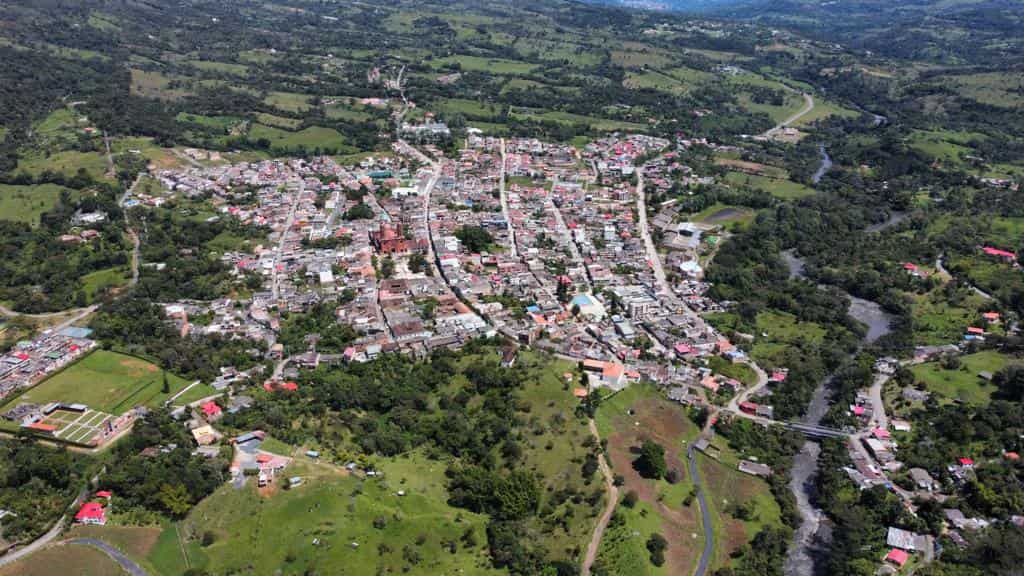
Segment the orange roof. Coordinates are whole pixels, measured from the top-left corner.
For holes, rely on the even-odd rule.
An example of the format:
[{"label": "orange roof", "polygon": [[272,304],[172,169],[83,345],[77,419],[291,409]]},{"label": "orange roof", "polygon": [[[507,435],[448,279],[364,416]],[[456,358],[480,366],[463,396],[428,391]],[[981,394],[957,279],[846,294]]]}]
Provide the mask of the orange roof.
[{"label": "orange roof", "polygon": [[573,392],[573,395],[578,398],[583,398],[589,395],[587,389],[583,388],[575,388]]},{"label": "orange roof", "polygon": [[588,359],[584,359],[583,364],[584,368],[597,369],[604,369],[605,362],[598,360]]},{"label": "orange roof", "polygon": [[604,365],[603,369],[602,376],[606,378],[619,378],[623,375],[624,371],[624,365],[617,363],[609,362]]}]

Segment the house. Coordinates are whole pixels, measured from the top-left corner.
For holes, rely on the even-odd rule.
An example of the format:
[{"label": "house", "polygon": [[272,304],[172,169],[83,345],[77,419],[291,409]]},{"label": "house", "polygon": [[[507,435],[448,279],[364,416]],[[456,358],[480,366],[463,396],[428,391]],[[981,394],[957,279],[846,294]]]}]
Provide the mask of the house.
[{"label": "house", "polygon": [[894,564],[899,567],[902,568],[909,558],[909,554],[905,551],[897,548],[892,548],[885,558],[885,561]]},{"label": "house", "polygon": [[909,474],[917,487],[922,490],[925,490],[931,492],[937,487],[937,484],[933,478],[923,469],[914,467],[909,470]]},{"label": "house", "polygon": [[894,527],[889,527],[887,533],[887,537],[886,541],[888,546],[909,552],[924,551],[928,549],[929,545],[929,538],[912,532]]},{"label": "house", "polygon": [[80,524],[93,525],[105,525],[107,520],[103,506],[96,502],[86,502],[75,515],[75,522]]},{"label": "house", "polygon": [[747,460],[741,460],[738,465],[738,470],[744,473],[765,478],[769,477],[772,473],[771,468],[765,464],[754,462]]},{"label": "house", "polygon": [[207,421],[212,421],[218,419],[222,416],[222,410],[220,406],[213,401],[210,401],[200,405],[200,410]]}]

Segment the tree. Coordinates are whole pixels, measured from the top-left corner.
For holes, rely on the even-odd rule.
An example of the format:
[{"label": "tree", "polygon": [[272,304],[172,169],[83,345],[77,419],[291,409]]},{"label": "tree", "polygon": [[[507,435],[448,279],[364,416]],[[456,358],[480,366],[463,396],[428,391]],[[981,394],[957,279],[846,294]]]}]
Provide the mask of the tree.
[{"label": "tree", "polygon": [[485,251],[492,242],[493,238],[486,230],[479,226],[464,225],[455,232],[456,237],[468,251],[475,253]]},{"label": "tree", "polygon": [[662,566],[665,561],[664,552],[667,548],[667,542],[661,534],[657,533],[653,533],[646,542],[646,547],[650,554],[650,562],[656,566]]},{"label": "tree", "polygon": [[163,394],[170,394],[170,387],[169,382],[167,376],[166,370],[164,370],[162,374],[162,388],[161,390]]},{"label": "tree", "polygon": [[658,443],[648,439],[644,441],[641,447],[639,456],[634,462],[634,467],[643,477],[651,479],[661,479],[667,474],[667,467],[664,448]]},{"label": "tree", "polygon": [[192,503],[188,492],[186,488],[183,484],[174,484],[176,485],[163,484],[160,489],[158,496],[160,502],[166,511],[173,517],[181,518],[191,509]]}]

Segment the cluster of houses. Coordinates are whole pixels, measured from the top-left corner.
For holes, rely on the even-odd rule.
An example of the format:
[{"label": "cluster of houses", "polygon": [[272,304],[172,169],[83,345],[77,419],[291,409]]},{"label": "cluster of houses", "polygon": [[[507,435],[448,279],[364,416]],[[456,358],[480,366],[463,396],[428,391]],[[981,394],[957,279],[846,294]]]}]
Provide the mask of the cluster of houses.
[{"label": "cluster of houses", "polygon": [[34,339],[17,342],[10,351],[0,357],[0,401],[16,390],[32,386],[63,367],[88,353],[96,346],[96,342],[88,338],[92,331],[84,328],[71,327],[56,331],[46,331]]}]

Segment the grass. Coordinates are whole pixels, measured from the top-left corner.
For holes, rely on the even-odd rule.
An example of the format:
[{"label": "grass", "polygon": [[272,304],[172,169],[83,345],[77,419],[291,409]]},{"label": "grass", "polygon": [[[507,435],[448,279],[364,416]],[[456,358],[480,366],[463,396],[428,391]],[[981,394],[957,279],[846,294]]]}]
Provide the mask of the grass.
[{"label": "grass", "polygon": [[50,547],[35,553],[26,558],[0,569],[0,576],[64,576],[72,573],[78,576],[124,576],[124,571],[104,553],[93,547],[78,545]]},{"label": "grass", "polygon": [[549,111],[521,108],[513,110],[512,115],[522,120],[535,119],[557,122],[564,124],[584,124],[595,130],[606,131],[639,131],[644,129],[643,124],[581,115],[559,111]]},{"label": "grass", "polygon": [[189,91],[179,88],[171,88],[170,83],[172,79],[158,72],[142,70],[134,68],[130,70],[131,76],[131,84],[130,89],[132,94],[145,97],[169,100],[177,100],[189,95]]},{"label": "grass", "polygon": [[978,316],[977,310],[985,302],[981,296],[965,289],[956,295],[956,300],[952,301],[939,289],[923,295],[912,295],[913,303],[913,328],[915,345],[938,345],[959,341],[966,329]]},{"label": "grass", "polygon": [[[209,529],[217,535],[217,541],[207,548],[194,548],[193,564],[202,565],[212,573],[229,573],[248,570],[249,566],[282,567],[289,573],[315,572],[328,574],[373,575],[380,571],[412,574],[499,573],[488,567],[484,544],[484,517],[448,506],[444,500],[407,488],[405,497],[396,495],[402,488],[398,478],[362,480],[323,465],[294,464],[286,474],[303,476],[307,482],[298,488],[259,495],[251,483],[242,491],[226,485],[198,505],[183,524],[189,533],[201,534]],[[467,549],[460,544],[457,555],[442,549],[442,540],[458,540],[467,528],[475,531],[480,545]],[[435,466],[431,469],[411,468],[405,471],[422,483],[424,476],[432,476],[435,482],[443,482],[443,466]],[[421,559],[415,564],[404,559],[414,554]],[[374,528],[374,519],[384,520],[384,527]],[[259,545],[273,541],[273,546]]]},{"label": "grass", "polygon": [[716,203],[702,211],[690,216],[690,220],[696,222],[702,222],[710,224],[725,225],[735,224],[744,225],[752,221],[755,215],[754,211],[745,207],[727,205],[720,203]]},{"label": "grass", "polygon": [[819,98],[815,98],[815,106],[809,112],[792,123],[792,126],[797,127],[809,125],[819,120],[830,116],[851,117],[857,116],[859,112],[843,108],[831,102],[825,101]]},{"label": "grass", "polygon": [[[170,395],[161,392],[163,372],[154,364],[131,356],[99,349],[47,379],[11,401],[11,403],[30,402],[38,404],[54,402],[83,403],[94,409],[118,415],[137,405],[156,407]],[[183,388],[188,382],[172,374],[166,374],[172,393]]]},{"label": "grass", "polygon": [[253,139],[265,138],[271,142],[272,149],[279,152],[284,152],[302,147],[311,150],[318,148],[327,151],[343,152],[348,151],[344,137],[334,129],[317,126],[312,126],[297,132],[292,132],[260,124],[253,124],[249,132],[249,137]]},{"label": "grass", "polygon": [[[635,508],[630,509],[620,504],[616,512],[622,523],[614,520],[602,541],[598,556],[599,562],[610,567],[609,574],[688,574],[695,566],[703,545],[703,533],[700,526],[699,510],[695,501],[688,507],[683,503],[693,486],[685,460],[686,445],[697,438],[700,430],[686,415],[682,407],[665,399],[659,389],[652,385],[635,384],[604,400],[594,418],[603,440],[607,440],[610,463],[615,473],[623,475],[625,482],[619,491],[623,497],[630,492],[637,492],[638,502]],[[667,465],[681,475],[677,483],[643,478],[633,469],[632,462],[635,458],[632,449],[648,438],[665,448]],[[659,532],[669,541],[665,567],[658,568],[651,565],[645,543],[652,532]]]},{"label": "grass", "polygon": [[436,69],[444,68],[457,63],[461,71],[485,72],[490,74],[503,75],[519,75],[528,74],[537,69],[539,65],[520,61],[497,58],[489,58],[467,55],[455,55],[449,57],[437,59],[430,62],[431,66]]},{"label": "grass", "polygon": [[706,316],[706,320],[720,330],[728,334],[735,331],[754,332],[755,340],[750,353],[752,358],[768,367],[777,367],[786,365],[786,352],[794,347],[816,346],[822,344],[827,330],[821,325],[810,322],[802,322],[790,313],[765,309],[757,315],[754,326],[741,327],[741,319],[735,313],[719,313]]},{"label": "grass", "polygon": [[180,122],[196,124],[201,126],[220,129],[225,131],[229,130],[240,122],[241,118],[230,116],[207,116],[182,112],[174,118]]},{"label": "grass", "polygon": [[204,72],[222,73],[237,76],[246,76],[249,72],[248,66],[239,64],[211,61],[190,61],[185,63]]},{"label": "grass", "polygon": [[50,210],[56,206],[65,188],[54,184],[30,185],[8,185],[0,184],[0,218],[15,221],[28,223],[35,227],[39,224],[41,214]]},{"label": "grass", "polygon": [[73,150],[68,150],[48,155],[40,154],[31,154],[23,156],[19,161],[17,170],[22,170],[36,176],[47,170],[64,173],[72,177],[79,169],[83,169],[98,180],[104,179],[108,169],[108,162],[106,156],[99,152],[81,152]]},{"label": "grass", "polygon": [[[731,555],[744,544],[748,542],[765,526],[781,526],[781,512],[778,504],[775,500],[766,481],[741,472],[736,467],[739,458],[721,441],[715,444],[721,451],[721,459],[717,461],[702,454],[697,457],[698,466],[704,482],[706,499],[715,529],[716,539],[711,565],[712,571],[729,565]],[[729,513],[731,506],[739,504],[752,507],[752,514],[749,520],[740,520]]]},{"label": "grass", "polygon": [[993,373],[1014,361],[1009,357],[996,351],[985,351],[960,357],[961,367],[955,370],[946,370],[937,362],[930,362],[918,365],[911,368],[916,380],[925,384],[927,390],[948,401],[959,401],[971,404],[986,405],[989,401],[995,387],[978,376],[979,372],[985,371]]},{"label": "grass", "polygon": [[761,190],[783,200],[793,200],[814,194],[814,190],[802,184],[787,180],[737,172],[729,172],[724,179],[731,184]]},{"label": "grass", "polygon": [[303,112],[308,110],[312,107],[309,103],[311,96],[306,94],[291,93],[283,92],[269,92],[263,102],[274,107],[290,112]]},{"label": "grass", "polygon": [[756,383],[757,379],[756,373],[750,367],[745,364],[739,364],[733,363],[721,357],[715,356],[710,359],[709,366],[715,373],[729,378],[733,378],[740,381],[746,386],[750,386]]},{"label": "grass", "polygon": [[103,289],[115,289],[126,285],[130,277],[130,271],[123,267],[108,268],[110,269],[99,270],[88,274],[82,277],[83,287],[86,294],[90,301]]}]

